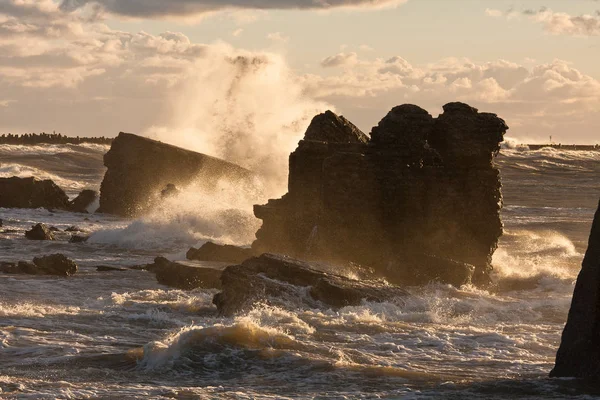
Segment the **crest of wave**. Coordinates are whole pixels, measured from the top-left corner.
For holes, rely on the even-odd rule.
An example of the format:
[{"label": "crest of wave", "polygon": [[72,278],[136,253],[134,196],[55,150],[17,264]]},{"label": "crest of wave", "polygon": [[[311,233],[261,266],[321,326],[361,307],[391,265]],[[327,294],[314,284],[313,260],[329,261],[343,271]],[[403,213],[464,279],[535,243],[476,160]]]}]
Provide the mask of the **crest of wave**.
[{"label": "crest of wave", "polygon": [[301,84],[282,56],[270,53],[251,53],[234,50],[226,45],[211,46],[206,56],[195,63],[178,85],[173,88],[168,114],[164,122],[151,128],[145,135],[182,147],[222,158],[245,167],[257,173],[263,182],[266,197],[275,197],[286,191],[288,155],[293,151],[314,115],[332,106],[307,97]]}]

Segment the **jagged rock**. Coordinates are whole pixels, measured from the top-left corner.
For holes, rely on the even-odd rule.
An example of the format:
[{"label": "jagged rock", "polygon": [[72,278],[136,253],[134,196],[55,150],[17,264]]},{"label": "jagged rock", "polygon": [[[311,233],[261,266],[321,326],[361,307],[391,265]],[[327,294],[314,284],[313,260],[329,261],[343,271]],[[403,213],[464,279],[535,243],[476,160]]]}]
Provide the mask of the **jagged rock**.
[{"label": "jagged rock", "polygon": [[[308,307],[318,307],[319,303],[336,308],[353,305],[359,305],[364,300],[376,302],[395,301],[407,296],[407,292],[397,286],[389,286],[377,281],[362,281],[350,279],[342,276],[325,272],[319,269],[325,267],[319,264],[300,261],[285,256],[270,254],[264,254],[258,257],[249,258],[240,265],[227,267],[223,272],[221,279],[223,290],[214,297],[213,302],[217,307],[221,315],[231,316],[239,312],[247,311],[258,301],[267,303],[290,300],[297,301]],[[307,293],[306,297],[301,293]]]},{"label": "jagged rock", "polygon": [[42,208],[65,209],[68,207],[69,201],[68,197],[63,190],[59,187],[51,180],[39,180],[33,177],[27,178],[12,177],[10,178],[0,178],[0,207],[9,208]]},{"label": "jagged rock", "polygon": [[137,216],[162,200],[159,192],[169,184],[183,187],[192,181],[201,182],[209,189],[214,188],[221,178],[236,183],[249,182],[252,176],[251,172],[234,164],[206,155],[194,152],[128,133],[121,133],[113,142],[111,148],[104,156],[104,163],[107,168],[101,187],[100,204],[99,212],[109,213],[124,216]]},{"label": "jagged rock", "polygon": [[26,238],[32,240],[54,240],[54,234],[45,224],[40,223],[33,225],[31,230],[25,232]]},{"label": "jagged rock", "polygon": [[35,257],[32,262],[41,270],[46,274],[50,275],[69,276],[74,274],[77,272],[78,268],[75,262],[69,259],[61,254],[55,254],[41,257]]},{"label": "jagged rock", "polygon": [[86,189],[86,190],[81,191],[77,197],[69,203],[69,208],[68,206],[69,211],[82,213],[86,213],[88,212],[87,208],[95,201],[98,196],[97,192],[93,190]]},{"label": "jagged rock", "polygon": [[187,265],[170,261],[163,257],[156,257],[154,263],[147,266],[147,270],[156,273],[156,278],[159,283],[167,286],[185,290],[189,290],[197,288],[221,288],[220,278],[223,270],[215,268]]},{"label": "jagged rock", "polygon": [[127,269],[126,268],[122,268],[107,266],[97,266],[96,269],[98,272],[102,272],[123,271],[127,271]]},{"label": "jagged rock", "polygon": [[76,235],[72,235],[70,239],[69,238],[69,243],[83,243],[87,241],[90,237],[91,236]]},{"label": "jagged rock", "polygon": [[[507,127],[504,121],[493,114],[481,113],[466,104],[450,102],[438,118],[433,118],[424,110],[414,105],[395,106],[373,130],[370,143],[333,143],[304,139],[290,156],[288,193],[281,198],[254,207],[255,216],[263,221],[252,247],[255,254],[270,252],[285,254],[298,258],[346,264],[351,262],[372,267],[395,283],[420,284],[425,279],[433,279],[455,284],[465,283],[472,265],[476,268],[472,275],[473,282],[479,284],[489,283],[491,257],[503,232],[499,213],[502,203],[499,171],[491,164]],[[419,267],[415,260],[421,259],[426,265]],[[310,137],[319,137],[313,131]]]},{"label": "jagged rock", "polygon": [[318,115],[314,117],[305,134],[305,140],[320,141],[338,143],[367,143],[370,138],[348,120],[342,116],[338,116],[329,110],[324,113]]},{"label": "jagged rock", "polygon": [[178,195],[181,191],[173,184],[170,183],[166,185],[166,187],[162,190],[161,191],[161,197],[164,198],[172,197]]},{"label": "jagged rock", "polygon": [[219,245],[211,242],[207,242],[198,249],[191,247],[186,254],[186,258],[190,260],[204,261],[227,262],[236,263],[238,264],[252,256],[253,254],[251,249],[242,248],[230,245]]},{"label": "jagged rock", "polygon": [[597,382],[600,377],[600,202],[593,222],[586,253],[576,283],[566,325],[562,334],[561,343],[556,358],[554,369],[550,373],[550,377],[572,377],[588,379]]},{"label": "jagged rock", "polygon": [[17,263],[8,263],[4,262],[0,263],[0,272],[12,274],[45,275],[70,276],[76,273],[78,269],[76,263],[61,254],[55,254],[47,256],[33,258],[33,263],[21,261]]}]

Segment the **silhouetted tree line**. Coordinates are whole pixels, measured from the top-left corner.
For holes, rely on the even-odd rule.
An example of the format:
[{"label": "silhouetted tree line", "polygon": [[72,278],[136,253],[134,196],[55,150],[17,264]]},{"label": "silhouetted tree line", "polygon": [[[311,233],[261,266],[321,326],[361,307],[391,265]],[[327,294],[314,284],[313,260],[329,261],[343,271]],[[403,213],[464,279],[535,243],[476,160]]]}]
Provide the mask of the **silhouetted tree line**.
[{"label": "silhouetted tree line", "polygon": [[24,145],[47,144],[79,144],[84,143],[107,144],[111,144],[114,138],[98,137],[69,137],[60,133],[54,133],[50,134],[43,132],[38,134],[34,133],[26,133],[21,135],[8,133],[0,135],[0,144],[15,144]]}]

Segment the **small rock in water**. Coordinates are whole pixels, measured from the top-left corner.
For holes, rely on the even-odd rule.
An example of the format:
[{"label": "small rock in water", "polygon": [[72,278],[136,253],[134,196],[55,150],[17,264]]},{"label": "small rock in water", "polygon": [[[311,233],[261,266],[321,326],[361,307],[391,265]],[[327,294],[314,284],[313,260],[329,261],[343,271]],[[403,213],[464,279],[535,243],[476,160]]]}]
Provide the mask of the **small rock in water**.
[{"label": "small rock in water", "polygon": [[67,228],[66,227],[65,232],[84,232],[86,231],[82,229],[77,226],[71,226]]},{"label": "small rock in water", "polygon": [[207,261],[240,263],[249,258],[252,257],[252,250],[231,245],[219,245],[212,242],[207,242],[198,249],[191,247],[186,254],[186,258],[190,260]]},{"label": "small rock in water", "polygon": [[26,231],[25,235],[27,239],[34,240],[55,240],[54,236],[51,230],[44,224],[39,223],[34,225],[30,231]]},{"label": "small rock in water", "polygon": [[87,208],[95,201],[98,196],[97,192],[93,190],[86,189],[81,192],[74,200],[70,202],[68,207],[69,211],[83,213],[88,213]]},{"label": "small rock in water", "polygon": [[78,269],[77,264],[73,261],[69,259],[65,256],[61,254],[55,254],[41,257],[35,257],[32,262],[41,270],[46,274],[51,275],[70,276],[76,273]]},{"label": "small rock in water", "polygon": [[55,232],[60,231],[60,229],[54,226],[52,226],[48,228],[50,231]]},{"label": "small rock in water", "polygon": [[119,271],[127,271],[127,269],[123,268],[114,267],[108,266],[98,266],[97,265],[96,270],[100,272]]},{"label": "small rock in water", "polygon": [[191,290],[197,288],[221,288],[221,283],[220,278],[223,271],[215,268],[185,265],[171,261],[163,257],[158,257],[154,260],[154,264],[147,265],[147,270],[156,273],[157,281],[161,284],[185,290]]},{"label": "small rock in water", "polygon": [[69,243],[81,243],[86,242],[89,238],[91,236],[77,235],[72,235],[70,239],[69,238]]}]

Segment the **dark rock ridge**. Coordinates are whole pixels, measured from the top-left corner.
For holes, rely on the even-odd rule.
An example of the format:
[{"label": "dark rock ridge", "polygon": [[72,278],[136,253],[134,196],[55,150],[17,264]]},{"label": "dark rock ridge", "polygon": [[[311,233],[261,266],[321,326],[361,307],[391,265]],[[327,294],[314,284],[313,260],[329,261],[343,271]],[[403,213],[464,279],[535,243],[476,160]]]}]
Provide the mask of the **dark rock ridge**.
[{"label": "dark rock ridge", "polygon": [[68,207],[69,211],[75,212],[84,213],[88,212],[88,207],[95,201],[99,194],[95,190],[86,189],[81,192],[77,197],[70,202]]},{"label": "dark rock ridge", "polygon": [[221,279],[222,270],[218,268],[203,267],[197,266],[187,265],[171,261],[163,257],[156,257],[153,264],[147,265],[145,269],[152,272],[155,272],[158,283],[171,287],[186,290],[191,290],[197,288],[221,288]]},{"label": "dark rock ridge", "polygon": [[186,258],[190,260],[222,262],[229,262],[238,264],[251,257],[252,257],[252,250],[231,245],[219,245],[211,242],[207,242],[198,249],[191,247],[186,254]]},{"label": "dark rock ridge", "polygon": [[54,236],[53,231],[44,224],[40,223],[34,225],[30,230],[25,232],[26,238],[32,240],[55,240]]},{"label": "dark rock ridge", "polygon": [[550,377],[572,377],[588,379],[598,382],[600,378],[600,202],[594,218],[586,253],[582,264],[582,268],[578,276],[566,325],[562,334],[561,344],[557,353],[555,367],[550,373]]},{"label": "dark rock ridge", "polygon": [[270,254],[264,254],[258,257],[250,258],[239,265],[227,267],[223,272],[221,279],[223,290],[214,297],[213,302],[217,307],[220,314],[228,316],[248,310],[257,302],[268,303],[288,300],[299,302],[308,307],[314,308],[324,305],[336,308],[353,305],[360,305],[363,300],[378,302],[397,300],[407,296],[407,292],[397,286],[389,286],[377,281],[355,280],[338,275],[322,271],[323,266],[316,263],[310,263],[296,260],[286,256]]},{"label": "dark rock ridge", "polygon": [[253,176],[251,172],[232,163],[210,156],[194,152],[128,133],[120,133],[104,157],[104,163],[107,168],[101,187],[100,204],[100,212],[126,216],[135,216],[144,212],[156,201],[160,201],[160,192],[170,184],[182,188],[196,179],[208,188],[214,187],[220,179],[227,179],[233,182],[245,182]]},{"label": "dark rock ridge", "polygon": [[33,177],[27,178],[12,177],[10,178],[0,178],[0,207],[9,208],[40,208],[67,209],[69,205],[69,200],[64,191],[51,180],[39,180]]},{"label": "dark rock ridge", "polygon": [[470,279],[479,284],[488,283],[491,258],[503,230],[499,212],[502,202],[499,172],[492,164],[508,126],[494,114],[483,113],[463,103],[449,103],[443,107],[444,111],[437,119],[418,106],[408,104],[394,107],[371,132],[371,139],[366,143],[360,138],[367,137],[342,123],[331,112],[315,117],[299,147],[290,155],[288,193],[281,198],[254,207],[255,216],[264,220],[252,248],[256,254],[268,252],[285,254],[298,258],[338,263],[352,262],[373,267],[392,282],[415,284],[430,280],[438,280],[455,284],[467,283]]},{"label": "dark rock ridge", "polygon": [[40,257],[36,257],[33,259],[33,263],[21,261],[17,263],[10,263],[4,262],[0,263],[0,272],[12,274],[48,275],[65,276],[69,276],[73,275],[77,272],[78,268],[75,262],[60,254],[51,255]]}]

